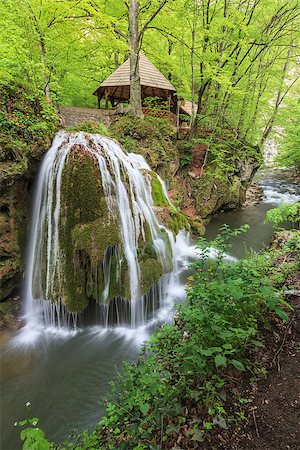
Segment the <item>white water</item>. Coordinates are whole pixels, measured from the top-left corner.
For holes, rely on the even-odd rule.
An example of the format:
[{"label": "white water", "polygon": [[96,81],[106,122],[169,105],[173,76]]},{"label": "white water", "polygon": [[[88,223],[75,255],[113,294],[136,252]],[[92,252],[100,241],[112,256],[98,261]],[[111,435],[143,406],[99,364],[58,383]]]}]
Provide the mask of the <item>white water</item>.
[{"label": "white water", "polygon": [[[121,235],[129,274],[130,302],[126,302],[127,308],[120,299],[116,299],[108,305],[102,305],[98,307],[99,322],[107,328],[111,323],[111,314],[113,314],[117,325],[136,327],[145,325],[145,321],[154,316],[159,305],[169,310],[175,299],[169,293],[170,286],[175,286],[178,280],[179,267],[185,262],[183,255],[189,246],[189,239],[185,232],[181,232],[175,241],[173,234],[159,223],[154,213],[151,191],[151,170],[142,156],[134,154],[126,154],[114,140],[97,135],[88,135],[81,132],[73,133],[59,132],[55,138],[51,147],[44,157],[37,180],[29,241],[24,288],[26,325],[23,329],[20,338],[27,342],[33,340],[45,330],[66,332],[65,327],[76,327],[78,320],[77,314],[68,312],[64,307],[62,301],[51,302],[53,293],[61,279],[61,262],[62,254],[59,234],[62,175],[74,145],[78,144],[98,162],[104,192],[110,215],[119,217]],[[140,236],[145,237],[145,223],[149,226],[155,251],[166,273],[147,295],[141,296],[140,289],[140,270],[137,255],[137,249]],[[104,281],[103,300],[107,299],[110,281],[111,252],[108,248],[103,264]],[[173,272],[170,258],[170,246],[173,254]],[[114,249],[120,261],[123,255]],[[124,177],[128,180],[129,189],[125,187]],[[163,190],[167,196],[166,186],[162,183]],[[194,254],[194,247],[190,247],[189,252]],[[164,235],[169,238],[162,236],[162,227],[165,231]]]}]

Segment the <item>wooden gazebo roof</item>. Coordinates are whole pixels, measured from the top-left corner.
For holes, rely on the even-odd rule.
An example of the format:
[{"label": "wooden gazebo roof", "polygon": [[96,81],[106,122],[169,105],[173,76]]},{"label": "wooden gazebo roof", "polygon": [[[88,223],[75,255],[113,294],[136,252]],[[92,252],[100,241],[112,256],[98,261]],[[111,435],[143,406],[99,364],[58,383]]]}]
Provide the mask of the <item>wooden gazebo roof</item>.
[{"label": "wooden gazebo roof", "polygon": [[[148,59],[143,53],[140,53],[139,58],[139,64],[142,93],[142,97],[156,97],[167,98],[176,91],[173,85],[165,77]],[[93,94],[102,98],[105,94],[111,98],[118,100],[127,100],[130,96],[130,60],[128,59],[111,75],[105,80]]]},{"label": "wooden gazebo roof", "polygon": [[194,102],[194,103],[188,100],[186,100],[184,99],[180,104],[180,112],[187,115],[192,116],[193,109],[194,107],[194,113],[196,113],[197,109],[197,103]]}]

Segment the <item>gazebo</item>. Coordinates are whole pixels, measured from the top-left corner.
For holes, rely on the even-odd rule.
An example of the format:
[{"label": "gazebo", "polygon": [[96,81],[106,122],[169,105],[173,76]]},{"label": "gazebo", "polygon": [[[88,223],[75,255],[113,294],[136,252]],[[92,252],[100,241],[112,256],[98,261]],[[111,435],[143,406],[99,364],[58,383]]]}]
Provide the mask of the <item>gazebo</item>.
[{"label": "gazebo", "polygon": [[[157,97],[168,100],[168,110],[172,109],[176,112],[177,99],[175,95],[176,90],[172,84],[165,77],[149,60],[143,53],[140,53],[139,58],[139,66],[140,74],[142,99],[149,97]],[[117,70],[104,81],[101,84],[93,94],[98,97],[98,107],[100,110],[100,102],[102,98],[105,98],[105,108],[108,109],[108,101],[114,107],[120,103],[129,100],[130,96],[130,61],[128,58]]]}]

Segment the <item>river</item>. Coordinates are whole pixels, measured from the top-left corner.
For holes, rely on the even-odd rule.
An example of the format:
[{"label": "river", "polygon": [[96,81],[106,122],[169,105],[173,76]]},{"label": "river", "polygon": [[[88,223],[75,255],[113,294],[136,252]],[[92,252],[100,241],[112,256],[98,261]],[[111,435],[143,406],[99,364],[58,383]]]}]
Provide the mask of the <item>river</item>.
[{"label": "river", "polygon": [[[41,426],[50,440],[60,442],[73,433],[94,425],[103,412],[99,403],[108,391],[110,381],[117,377],[123,361],[134,359],[142,343],[160,323],[170,320],[173,303],[185,300],[184,283],[189,272],[186,268],[193,255],[193,249],[182,239],[178,244],[180,248],[180,263],[181,269],[178,282],[172,286],[163,302],[162,307],[153,315],[148,324],[136,329],[122,328],[104,329],[99,326],[80,328],[74,331],[51,329],[37,336],[34,341],[25,343],[20,337],[20,331],[11,337],[8,344],[2,335],[1,362],[1,435],[0,449],[5,450],[15,450],[23,447],[19,438],[20,429],[13,423],[28,417],[39,417]],[[264,196],[261,202],[255,206],[224,213],[215,217],[207,228],[206,236],[209,241],[215,237],[220,226],[225,223],[234,228],[246,223],[250,225],[250,231],[237,237],[230,251],[232,256],[241,258],[249,248],[259,250],[270,241],[273,232],[272,225],[263,223],[266,212],[271,208],[279,206],[282,202],[289,203],[300,199],[300,191],[298,186],[284,179],[279,173],[271,175],[267,172],[261,172],[257,178],[263,189]],[[30,402],[30,406],[26,407],[25,402]]]}]

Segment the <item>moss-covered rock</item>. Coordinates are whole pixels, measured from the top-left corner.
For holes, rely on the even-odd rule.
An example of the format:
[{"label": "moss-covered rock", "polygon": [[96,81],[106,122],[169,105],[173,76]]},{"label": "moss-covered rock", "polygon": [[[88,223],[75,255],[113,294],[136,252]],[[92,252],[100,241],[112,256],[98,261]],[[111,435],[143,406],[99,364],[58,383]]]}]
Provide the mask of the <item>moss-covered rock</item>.
[{"label": "moss-covered rock", "polygon": [[155,206],[169,206],[169,203],[163,191],[162,185],[156,173],[152,172],[151,177],[152,196],[153,202]]},{"label": "moss-covered rock", "polygon": [[176,131],[167,120],[160,119],[153,117],[147,117],[140,119],[128,116],[120,116],[112,124],[110,130],[112,134],[125,148],[129,152],[142,154],[152,169],[156,172],[167,182],[171,182],[174,174],[178,169],[180,156],[176,148]]},{"label": "moss-covered rock", "polygon": [[147,259],[140,261],[141,279],[141,294],[146,294],[151,288],[155,282],[157,282],[160,277],[164,271],[162,266],[160,262],[157,258],[147,258]]},{"label": "moss-covered rock", "polygon": [[176,236],[180,230],[186,229],[184,230],[189,231],[191,227],[188,219],[183,213],[179,211],[174,208],[171,208],[170,213],[171,213],[171,217],[168,223],[168,227],[175,235]]},{"label": "moss-covered rock", "polygon": [[62,175],[60,233],[60,242],[62,257],[62,264],[60,278],[57,284],[58,290],[54,298],[62,298],[68,310],[81,312],[88,304],[88,299],[91,297],[98,301],[102,300],[101,294],[104,287],[103,263],[108,247],[122,246],[120,234],[118,214],[111,216],[104,196],[98,164],[90,153],[86,151],[84,147],[77,145],[72,148]]},{"label": "moss-covered rock", "polygon": [[37,171],[39,162],[43,154],[50,146],[58,121],[55,111],[47,105],[43,98],[35,96],[22,86],[16,85],[0,85],[0,300],[9,296],[20,284],[22,270],[24,266],[25,245],[27,232],[27,226],[30,210],[30,202],[32,181]]},{"label": "moss-covered rock", "polygon": [[207,178],[191,179],[191,188],[193,192],[194,203],[197,215],[204,219],[222,209],[232,209],[241,205],[244,197],[244,192],[241,192],[243,188],[242,187],[239,179],[235,177],[231,180],[221,180],[205,177]]},{"label": "moss-covered rock", "polygon": [[[104,193],[98,161],[88,149],[82,144],[74,144],[68,154],[62,174],[61,187],[59,234],[59,260],[48,297],[53,302],[61,300],[69,311],[81,312],[86,308],[91,300],[101,303],[107,303],[115,297],[130,300],[130,275],[124,251],[121,222],[116,199],[110,198],[117,206],[111,211]],[[140,283],[140,295],[146,294],[163,273],[172,270],[172,251],[168,241],[168,237],[163,228],[157,231],[166,246],[166,262],[161,261],[155,248],[149,224],[145,222],[139,235],[137,253],[137,260],[139,265]],[[122,173],[124,187],[130,192],[129,181],[126,177],[126,173]],[[45,280],[45,268],[42,268],[43,277]],[[152,273],[149,266],[151,260]],[[147,273],[143,273],[145,266]],[[37,296],[43,295],[37,292]]]}]

